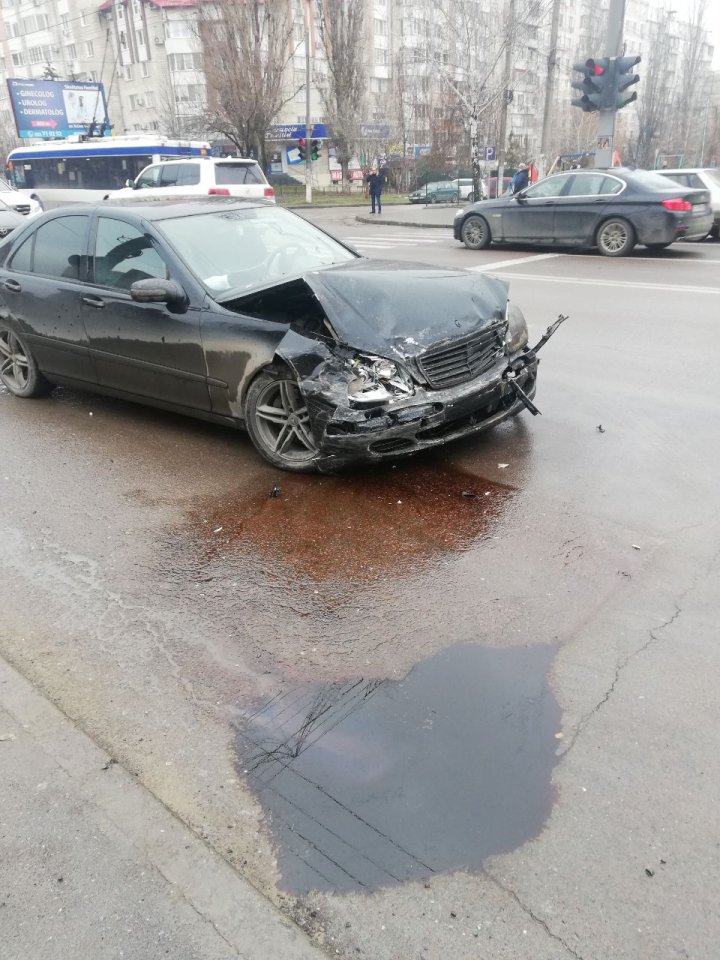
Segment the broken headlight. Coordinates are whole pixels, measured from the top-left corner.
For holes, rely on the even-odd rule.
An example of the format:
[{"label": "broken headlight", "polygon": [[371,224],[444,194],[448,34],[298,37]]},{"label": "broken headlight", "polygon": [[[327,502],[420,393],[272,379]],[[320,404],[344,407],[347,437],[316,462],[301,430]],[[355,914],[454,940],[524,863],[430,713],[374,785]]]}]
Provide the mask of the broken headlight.
[{"label": "broken headlight", "polygon": [[528,330],[526,321],[522,312],[514,303],[508,302],[505,318],[508,324],[505,341],[507,353],[511,354],[517,352],[528,344]]},{"label": "broken headlight", "polygon": [[410,376],[399,364],[380,357],[361,355],[356,355],[349,364],[353,375],[348,384],[348,399],[355,406],[371,406],[405,398],[414,394],[414,387]]}]

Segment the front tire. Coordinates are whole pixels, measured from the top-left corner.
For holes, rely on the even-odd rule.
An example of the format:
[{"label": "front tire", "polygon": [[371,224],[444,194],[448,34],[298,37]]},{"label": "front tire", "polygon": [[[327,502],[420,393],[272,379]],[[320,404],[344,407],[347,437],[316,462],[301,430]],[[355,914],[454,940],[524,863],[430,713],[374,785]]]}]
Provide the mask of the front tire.
[{"label": "front tire", "polygon": [[311,431],[307,406],[296,379],[286,370],[266,370],[255,379],[248,390],[245,408],[245,420],[248,433],[254,445],[263,458],[276,467],[290,472],[313,472],[317,469],[316,464],[318,449]]},{"label": "front tire", "polygon": [[599,250],[602,255],[610,257],[620,257],[628,255],[636,245],[636,238],[632,225],[627,221],[621,218],[614,218],[604,222],[598,230],[596,241]]},{"label": "front tire", "polygon": [[464,220],[461,229],[461,240],[468,249],[473,250],[478,250],[486,248],[491,243],[491,235],[489,226],[486,220],[482,217],[478,215],[471,215]]},{"label": "front tire", "polygon": [[0,325],[0,381],[15,397],[28,398],[43,396],[51,390],[52,386],[39,371],[36,361],[22,338],[4,325]]}]

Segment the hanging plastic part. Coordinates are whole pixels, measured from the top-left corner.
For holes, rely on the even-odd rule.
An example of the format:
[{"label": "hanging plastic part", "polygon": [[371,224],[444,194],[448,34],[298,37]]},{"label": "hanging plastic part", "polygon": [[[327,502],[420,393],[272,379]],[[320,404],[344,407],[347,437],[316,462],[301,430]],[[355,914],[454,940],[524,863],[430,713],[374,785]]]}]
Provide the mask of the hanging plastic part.
[{"label": "hanging plastic part", "polygon": [[534,416],[541,415],[541,411],[536,407],[517,381],[528,365],[535,363],[537,359],[536,354],[552,336],[563,322],[568,319],[568,316],[560,314],[555,322],[548,327],[545,333],[534,347],[528,350],[508,364],[501,378],[510,385],[514,394]]}]

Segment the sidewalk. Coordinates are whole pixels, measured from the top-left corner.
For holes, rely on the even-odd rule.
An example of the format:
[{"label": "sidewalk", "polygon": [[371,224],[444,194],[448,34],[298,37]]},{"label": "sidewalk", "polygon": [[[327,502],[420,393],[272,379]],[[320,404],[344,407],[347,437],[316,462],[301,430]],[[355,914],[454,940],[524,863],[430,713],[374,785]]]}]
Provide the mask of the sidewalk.
[{"label": "sidewalk", "polygon": [[454,217],[461,205],[455,204],[440,204],[424,205],[407,203],[407,205],[393,204],[383,207],[383,212],[379,215],[370,213],[367,207],[355,217],[358,222],[389,226],[440,228],[451,229]]},{"label": "sidewalk", "polygon": [[0,960],[153,960],[165,955],[186,960],[327,960],[299,929],[284,919],[257,891],[29,684],[0,657]]}]

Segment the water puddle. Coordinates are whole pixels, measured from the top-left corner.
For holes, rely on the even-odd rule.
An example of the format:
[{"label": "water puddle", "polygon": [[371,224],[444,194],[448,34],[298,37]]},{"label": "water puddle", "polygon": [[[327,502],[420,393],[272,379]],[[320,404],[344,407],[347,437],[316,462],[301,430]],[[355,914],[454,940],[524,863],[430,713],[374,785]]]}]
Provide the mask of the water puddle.
[{"label": "water puddle", "polygon": [[401,468],[356,472],[352,475],[316,477],[281,475],[275,488],[242,490],[221,497],[196,503],[183,534],[198,542],[203,558],[208,562],[234,554],[256,555],[285,564],[316,581],[370,582],[396,570],[409,572],[436,556],[465,549],[490,530],[515,492],[511,488],[456,472],[440,465],[404,464]]},{"label": "water puddle", "polygon": [[359,680],[284,689],[243,716],[236,726],[238,765],[267,812],[269,828],[275,841],[283,888],[300,896],[310,890],[351,891],[376,888],[458,869],[480,871],[486,857],[514,849],[538,835],[550,811],[553,796],[551,782],[561,715],[546,678],[556,650],[551,645],[496,650],[465,643],[449,648],[413,668],[403,681]]}]

